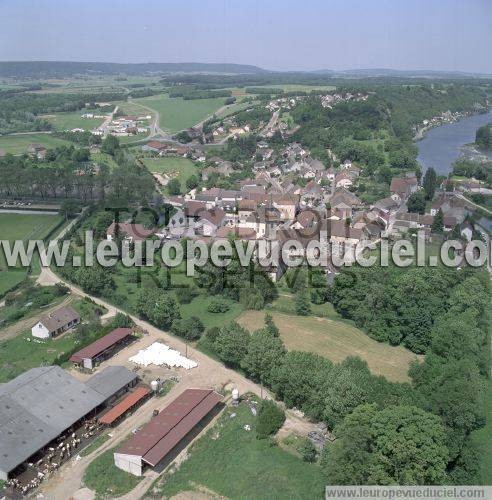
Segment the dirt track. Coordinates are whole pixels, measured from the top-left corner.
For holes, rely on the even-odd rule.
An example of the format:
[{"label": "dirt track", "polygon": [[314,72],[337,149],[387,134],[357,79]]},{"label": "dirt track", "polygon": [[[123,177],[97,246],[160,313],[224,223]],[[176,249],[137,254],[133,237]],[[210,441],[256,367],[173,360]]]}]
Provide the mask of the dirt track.
[{"label": "dirt track", "polygon": [[[166,368],[149,366],[144,370],[139,371],[139,375],[148,382],[157,376],[165,378],[172,374],[177,375],[180,380],[165,397],[150,400],[113,430],[114,436],[91,454],[77,461],[73,460],[64,465],[57,474],[39,489],[40,493],[51,500],[64,500],[79,496],[77,492],[83,487],[82,480],[85,469],[94,458],[115,445],[129,434],[133,429],[141,426],[149,420],[153,409],[161,409],[186,388],[210,388],[237,387],[241,393],[250,392],[260,395],[261,391],[260,387],[239,374],[191,347],[188,347],[188,357],[198,362],[198,367],[188,371],[183,369],[171,370]],[[186,347],[184,342],[140,319],[132,316],[136,324],[149,333],[136,342],[127,347],[105,362],[101,364],[100,369],[110,365],[122,365],[131,369],[136,366],[127,360],[138,351],[159,340],[183,353]],[[123,498],[135,500],[142,497],[157,475],[150,469],[140,484],[130,493]],[[97,303],[107,308],[109,312],[104,316],[108,318],[121,310],[98,298],[92,297],[70,283],[64,282],[71,290],[73,294],[89,297]],[[42,285],[51,285],[63,281],[48,268],[43,268],[37,282]],[[73,369],[72,374],[77,377],[83,379],[88,377]],[[87,498],[88,491],[83,490],[80,497]],[[263,397],[267,396],[267,391],[263,390]]]}]

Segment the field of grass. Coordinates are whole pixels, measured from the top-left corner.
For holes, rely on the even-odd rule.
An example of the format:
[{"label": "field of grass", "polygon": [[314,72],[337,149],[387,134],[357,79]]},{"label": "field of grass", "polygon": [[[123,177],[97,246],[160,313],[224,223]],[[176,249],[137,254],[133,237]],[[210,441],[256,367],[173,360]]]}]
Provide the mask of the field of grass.
[{"label": "field of grass", "polygon": [[171,133],[174,133],[192,126],[210,116],[224,104],[225,98],[184,100],[181,98],[170,98],[166,95],[159,95],[150,97],[136,99],[132,102],[140,103],[156,111],[160,114],[159,119],[159,124],[161,128]]},{"label": "field of grass", "polygon": [[[235,408],[228,408],[213,427],[190,448],[188,457],[174,473],[165,473],[148,492],[148,496],[154,498],[171,497],[181,492],[206,490],[213,497],[236,499],[278,499],[286,497],[286,491],[290,499],[322,499],[324,481],[318,465],[306,463],[280,447],[273,445],[267,440],[258,440],[255,431],[255,419],[248,406],[244,403]],[[244,429],[245,424],[252,426],[249,432]]]},{"label": "field of grass", "polygon": [[126,115],[148,115],[146,114],[155,115],[150,110],[140,104],[139,104],[133,100],[117,102],[114,104],[118,106],[118,111]]},{"label": "field of grass", "polygon": [[83,479],[84,485],[95,492],[98,498],[115,498],[123,495],[129,492],[136,487],[143,477],[135,476],[120,469],[115,466],[113,454],[117,447],[115,447],[103,453],[90,463],[85,472]]},{"label": "field of grass", "polygon": [[57,131],[64,131],[76,128],[81,128],[89,131],[97,127],[103,123],[104,119],[88,118],[82,118],[81,116],[85,111],[77,111],[75,112],[66,112],[40,116],[51,123],[52,123]]},{"label": "field of grass", "polygon": [[[0,213],[0,239],[12,242],[16,240],[38,239],[42,239],[54,229],[62,220],[60,216],[56,215]],[[0,297],[2,295],[22,281],[27,276],[27,269],[21,267],[7,268],[3,247],[0,251]]]},{"label": "field of grass", "polygon": [[[295,350],[311,352],[319,354],[334,362],[340,362],[350,355],[359,356],[367,362],[370,369],[375,375],[383,375],[391,381],[409,381],[407,373],[411,360],[418,359],[416,355],[400,346],[395,347],[373,340],[360,330],[346,322],[334,317],[304,316],[295,316],[291,314],[276,312],[272,308],[271,313],[278,328],[282,339],[289,350]],[[237,321],[249,330],[253,331],[264,326],[265,311],[245,311],[239,317]]]},{"label": "field of grass", "polygon": [[[239,303],[225,299],[230,305],[230,309],[224,313],[210,313],[207,309],[213,297],[204,293],[200,293],[188,304],[179,304],[182,318],[187,318],[191,316],[196,316],[202,321],[206,328],[217,326],[221,326],[237,318],[242,313],[242,308]],[[131,312],[136,313],[136,300],[141,287],[150,286],[152,278],[147,274],[142,273],[141,283],[131,283],[128,278],[129,273],[124,271],[121,267],[117,267],[117,272],[113,276],[116,286],[116,295],[124,297],[124,302],[119,305]],[[172,285],[192,285],[194,280],[182,273],[172,273]],[[171,287],[170,293],[173,293]]]},{"label": "field of grass", "polygon": [[[30,328],[16,336],[0,342],[0,383],[5,382],[34,367],[52,365],[59,356],[70,351],[80,343],[76,336],[75,330],[71,330],[63,334],[57,338],[47,340],[33,339]],[[83,321],[87,319],[95,308],[93,304],[83,300],[75,300],[69,304],[80,314]],[[33,319],[32,324],[37,322]],[[97,340],[95,335],[93,340]]]},{"label": "field of grass", "polygon": [[75,344],[75,336],[73,330],[56,339],[44,341],[35,342],[31,335],[31,331],[29,330],[17,336],[0,343],[0,383],[5,382],[34,367],[52,365],[58,356],[72,349]]},{"label": "field of grass", "polygon": [[180,180],[183,191],[187,190],[185,184],[186,180],[193,174],[197,174],[198,170],[194,162],[187,158],[179,157],[163,157],[159,158],[143,158],[142,160],[150,172],[166,173],[171,178],[177,177]]},{"label": "field of grass", "polygon": [[6,271],[4,270],[0,270],[0,297],[16,286],[20,283],[26,278],[27,274],[27,270],[18,268],[11,270]]},{"label": "field of grass", "polygon": [[31,134],[13,135],[8,135],[0,136],[0,149],[6,153],[17,154],[22,154],[27,152],[28,145],[32,143],[38,143],[47,148],[54,148],[59,146],[72,144],[71,142],[55,137],[50,134],[36,133]]},{"label": "field of grass", "polygon": [[95,438],[89,445],[80,452],[80,456],[84,457],[90,454],[101,446],[108,440],[110,439],[110,436],[106,433],[104,433]]}]

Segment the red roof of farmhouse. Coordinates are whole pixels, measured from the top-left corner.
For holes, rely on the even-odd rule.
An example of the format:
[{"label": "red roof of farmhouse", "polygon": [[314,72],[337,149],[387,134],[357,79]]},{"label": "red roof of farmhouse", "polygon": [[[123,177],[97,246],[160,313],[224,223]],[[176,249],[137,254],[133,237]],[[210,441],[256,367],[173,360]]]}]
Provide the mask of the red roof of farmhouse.
[{"label": "red roof of farmhouse", "polygon": [[164,409],[120,448],[116,450],[118,454],[125,454],[143,457],[141,459],[154,467],[217,405],[223,398],[212,390],[194,389],[187,389]]},{"label": "red roof of farmhouse", "polygon": [[110,425],[121,416],[125,413],[146,396],[150,393],[150,389],[146,387],[137,387],[133,392],[129,394],[119,403],[112,408],[99,419],[99,422],[108,425]]},{"label": "red roof of farmhouse", "polygon": [[70,362],[79,363],[83,361],[83,359],[92,359],[128,336],[132,335],[134,329],[130,328],[117,328],[74,354],[70,358]]}]

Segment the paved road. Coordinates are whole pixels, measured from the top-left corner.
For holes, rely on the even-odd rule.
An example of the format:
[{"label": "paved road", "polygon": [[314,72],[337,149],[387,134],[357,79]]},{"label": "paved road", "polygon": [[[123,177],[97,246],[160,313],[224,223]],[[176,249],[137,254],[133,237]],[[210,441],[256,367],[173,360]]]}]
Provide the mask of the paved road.
[{"label": "paved road", "polygon": [[273,129],[277,122],[280,114],[280,110],[278,110],[273,113],[271,118],[268,123],[260,133],[260,135],[264,137]]},{"label": "paved road", "polygon": [[106,130],[109,125],[113,119],[114,115],[116,114],[118,110],[118,106],[115,106],[114,110],[106,117],[101,125],[97,127],[97,131],[98,130],[102,131],[105,136],[106,134]]},{"label": "paved road", "polygon": [[492,211],[472,201],[461,194],[456,194],[456,197],[461,199],[465,201],[469,204],[486,212],[491,215],[492,215]]}]

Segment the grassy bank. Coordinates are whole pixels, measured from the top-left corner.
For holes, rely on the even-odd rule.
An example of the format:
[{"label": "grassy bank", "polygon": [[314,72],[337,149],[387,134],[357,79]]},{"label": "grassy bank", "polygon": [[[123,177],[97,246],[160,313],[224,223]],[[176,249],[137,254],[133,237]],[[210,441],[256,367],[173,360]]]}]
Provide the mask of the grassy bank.
[{"label": "grassy bank", "polygon": [[[282,339],[289,350],[295,350],[311,352],[321,355],[334,362],[340,362],[349,356],[359,356],[367,362],[370,369],[375,375],[383,375],[390,380],[404,382],[409,380],[407,373],[411,361],[418,357],[400,345],[396,347],[373,340],[363,332],[346,321],[342,320],[329,304],[313,306],[313,315],[319,311],[326,314],[326,317],[314,316],[296,316],[292,313],[295,309],[292,299],[280,297],[283,312],[275,311],[276,300],[269,311],[272,315],[279,330]],[[238,317],[238,322],[251,331],[264,327],[265,311],[245,311]],[[287,304],[290,300],[290,315]]]}]

